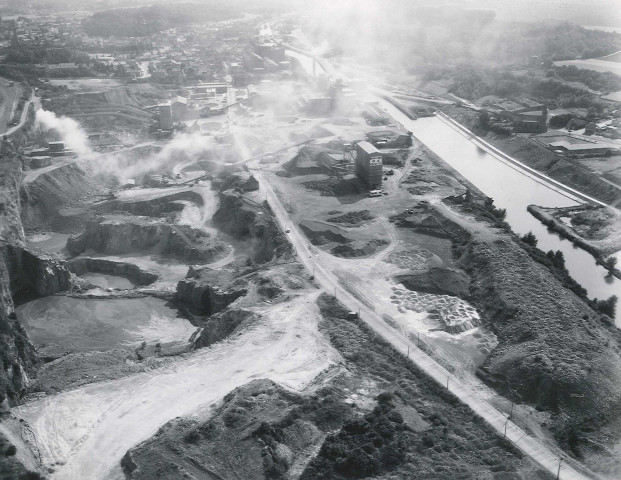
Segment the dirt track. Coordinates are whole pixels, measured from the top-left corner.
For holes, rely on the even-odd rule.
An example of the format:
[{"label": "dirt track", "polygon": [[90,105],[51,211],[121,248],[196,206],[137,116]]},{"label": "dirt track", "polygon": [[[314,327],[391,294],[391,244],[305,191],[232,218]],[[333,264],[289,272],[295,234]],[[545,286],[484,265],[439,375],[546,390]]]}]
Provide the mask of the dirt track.
[{"label": "dirt track", "polygon": [[277,306],[255,309],[264,316],[260,322],[234,339],[174,360],[164,368],[109,382],[94,384],[23,405],[14,411],[17,416],[27,421],[34,433],[43,464],[49,466],[59,463],[52,478],[67,479],[85,479],[122,478],[119,461],[128,449],[153,435],[160,426],[177,416],[188,416],[208,407],[233,389],[255,378],[269,378],[288,388],[299,391],[305,388],[322,372],[338,359],[338,355],[318,331],[319,312],[315,303],[318,293],[312,292]]},{"label": "dirt track", "polygon": [[16,100],[21,96],[22,89],[18,82],[12,86],[8,86],[10,80],[2,78],[0,81],[0,132],[5,133],[7,129],[13,109],[16,104]]}]

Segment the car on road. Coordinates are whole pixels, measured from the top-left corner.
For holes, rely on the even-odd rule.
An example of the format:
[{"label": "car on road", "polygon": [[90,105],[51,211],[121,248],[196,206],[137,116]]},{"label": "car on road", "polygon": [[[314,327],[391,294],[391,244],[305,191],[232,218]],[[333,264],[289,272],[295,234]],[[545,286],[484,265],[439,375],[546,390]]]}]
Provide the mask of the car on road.
[{"label": "car on road", "polygon": [[286,233],[290,233],[290,229],[288,227],[285,231]]}]

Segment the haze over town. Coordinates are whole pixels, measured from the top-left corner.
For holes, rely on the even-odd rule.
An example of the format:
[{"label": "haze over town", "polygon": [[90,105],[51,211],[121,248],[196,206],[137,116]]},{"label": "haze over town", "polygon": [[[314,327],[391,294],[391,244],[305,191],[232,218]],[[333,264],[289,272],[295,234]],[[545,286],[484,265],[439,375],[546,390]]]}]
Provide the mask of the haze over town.
[{"label": "haze over town", "polygon": [[621,477],[621,266],[621,4],[617,1],[468,0],[464,1],[352,0],[11,1],[0,4],[0,479],[473,479],[481,480],[616,479]]}]

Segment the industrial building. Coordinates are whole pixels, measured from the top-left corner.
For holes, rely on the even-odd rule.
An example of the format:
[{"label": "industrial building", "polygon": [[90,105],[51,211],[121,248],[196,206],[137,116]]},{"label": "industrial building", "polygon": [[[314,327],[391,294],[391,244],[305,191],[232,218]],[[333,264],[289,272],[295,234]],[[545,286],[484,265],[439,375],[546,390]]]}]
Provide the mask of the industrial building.
[{"label": "industrial building", "polygon": [[170,104],[166,104],[164,105],[159,105],[159,125],[160,129],[165,130],[173,130],[173,123],[172,108]]},{"label": "industrial building", "polygon": [[509,120],[512,124],[514,132],[519,133],[543,133],[547,131],[547,124],[548,110],[546,104],[533,107],[526,107],[508,111],[500,112],[500,116]]},{"label": "industrial building", "polygon": [[372,189],[376,189],[381,187],[383,175],[383,166],[382,153],[370,143],[366,141],[363,141],[356,144],[356,168],[355,166],[356,175],[368,185]]},{"label": "industrial building", "polygon": [[181,96],[177,96],[176,98],[171,101],[172,116],[174,121],[179,121],[184,119],[187,113],[188,108],[187,107],[187,98]]},{"label": "industrial building", "polygon": [[549,148],[553,150],[556,153],[560,153],[571,157],[606,156],[611,155],[615,149],[612,145],[608,144],[590,143],[572,143],[565,141],[557,141],[549,144]]}]

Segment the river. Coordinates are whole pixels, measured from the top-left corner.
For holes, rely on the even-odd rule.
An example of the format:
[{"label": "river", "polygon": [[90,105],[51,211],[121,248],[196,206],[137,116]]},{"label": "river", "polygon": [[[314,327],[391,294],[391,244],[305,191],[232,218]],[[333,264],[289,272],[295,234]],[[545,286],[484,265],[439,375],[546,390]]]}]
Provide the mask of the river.
[{"label": "river", "polygon": [[[621,280],[609,276],[604,268],[596,264],[593,256],[550,231],[527,211],[527,206],[533,204],[548,207],[562,207],[576,205],[577,201],[539,180],[528,175],[517,167],[502,161],[490,153],[474,144],[466,135],[437,116],[412,120],[387,101],[378,97],[376,99],[393,118],[409,130],[422,142],[484,193],[493,198],[496,206],[507,210],[506,220],[515,232],[522,235],[532,230],[538,240],[538,247],[544,251],[559,250],[563,252],[566,266],[572,277],[587,289],[590,298],[606,299],[614,294],[621,299]],[[290,56],[295,56],[307,71],[312,71],[312,59],[293,52],[287,52]],[[617,327],[621,327],[621,314],[616,320]]]}]

